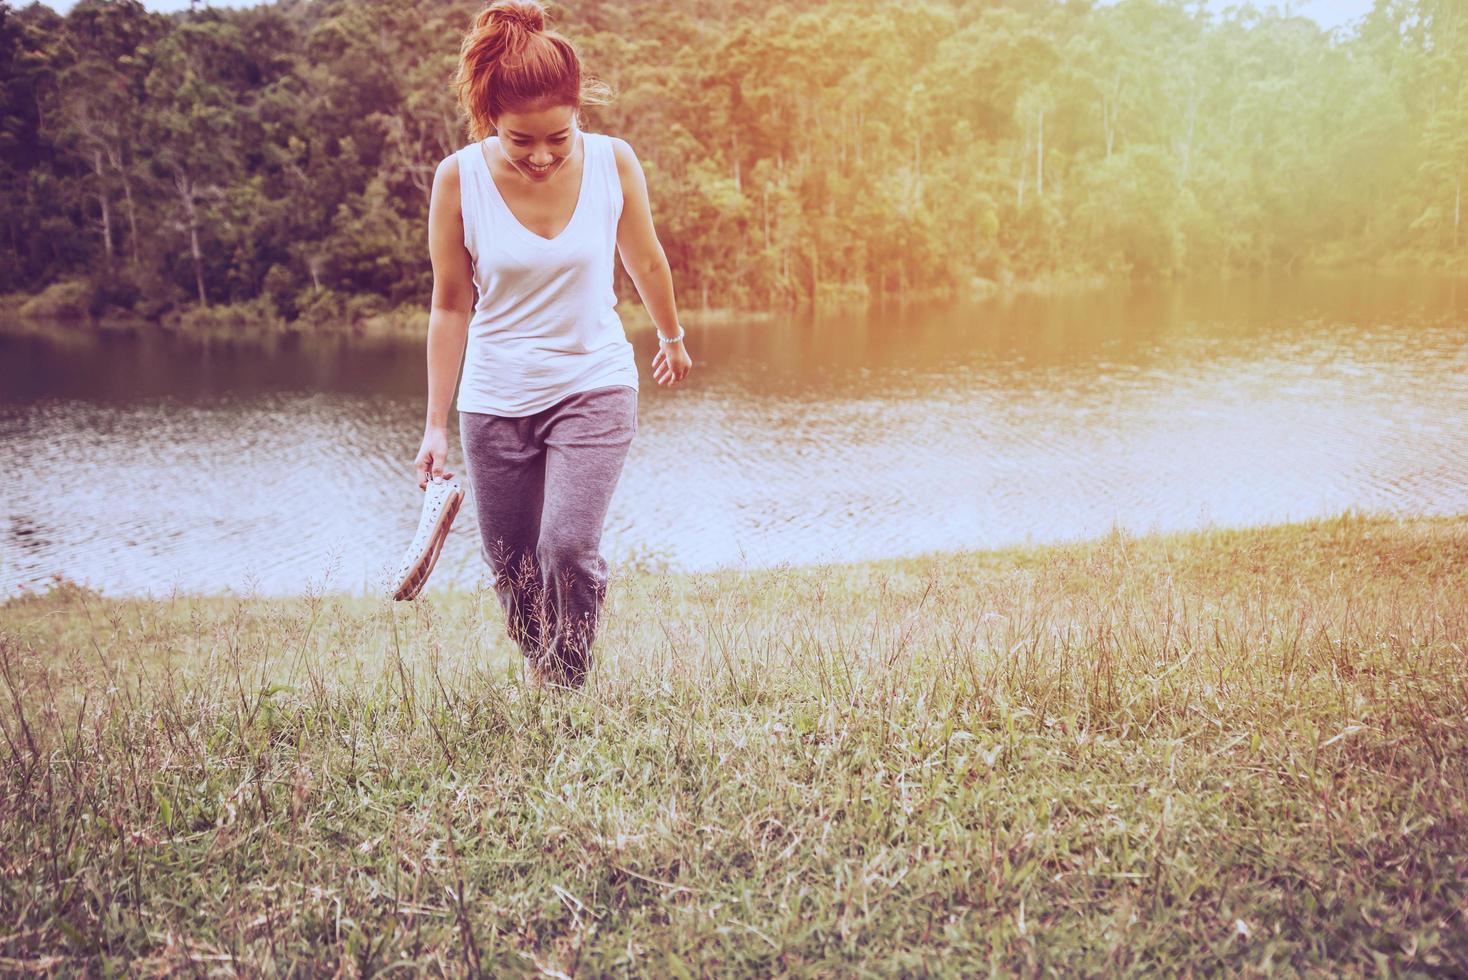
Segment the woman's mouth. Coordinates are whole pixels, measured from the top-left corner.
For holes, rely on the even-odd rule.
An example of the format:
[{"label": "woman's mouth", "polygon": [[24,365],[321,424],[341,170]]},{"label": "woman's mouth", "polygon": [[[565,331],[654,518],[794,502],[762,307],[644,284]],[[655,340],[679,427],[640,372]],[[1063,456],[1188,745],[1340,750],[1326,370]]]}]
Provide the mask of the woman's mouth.
[{"label": "woman's mouth", "polygon": [[544,167],[538,167],[526,161],[526,168],[535,174],[545,174],[549,172],[551,168],[549,164]]}]

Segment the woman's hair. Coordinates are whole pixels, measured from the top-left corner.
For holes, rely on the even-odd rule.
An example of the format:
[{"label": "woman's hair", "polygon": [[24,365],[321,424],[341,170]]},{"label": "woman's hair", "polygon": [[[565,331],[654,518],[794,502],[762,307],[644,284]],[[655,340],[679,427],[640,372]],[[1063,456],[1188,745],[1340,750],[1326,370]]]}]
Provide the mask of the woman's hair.
[{"label": "woman's hair", "polygon": [[463,40],[454,84],[459,104],[468,118],[469,138],[479,142],[495,131],[495,121],[504,111],[533,111],[554,105],[572,105],[578,114],[585,104],[608,104],[612,92],[604,82],[583,76],[580,60],[572,43],[558,32],[545,30],[546,12],[537,0],[494,0],[477,14]]}]

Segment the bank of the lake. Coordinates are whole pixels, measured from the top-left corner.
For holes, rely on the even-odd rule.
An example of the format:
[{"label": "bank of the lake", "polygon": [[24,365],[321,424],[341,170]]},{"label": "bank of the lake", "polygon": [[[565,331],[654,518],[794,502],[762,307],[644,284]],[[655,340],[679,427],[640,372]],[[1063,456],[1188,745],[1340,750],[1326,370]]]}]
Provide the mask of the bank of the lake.
[{"label": "bank of the lake", "polygon": [[[93,314],[89,302],[90,287],[81,279],[55,282],[39,292],[0,295],[0,331],[15,334],[102,333],[129,334],[160,332],[211,341],[227,341],[234,344],[269,343],[304,334],[372,339],[420,339],[427,334],[427,300],[385,309],[379,296],[349,296],[324,290],[316,308],[294,319],[283,318],[264,296],[244,302],[178,306],[150,315],[115,309]],[[962,290],[916,290],[872,300],[863,293],[824,292],[815,308],[825,311],[892,303],[1030,295],[1061,296],[1113,285],[1117,279],[1098,274],[1058,272],[1029,278],[974,279]],[[788,316],[791,311],[702,308],[691,303],[678,311],[685,325],[698,326],[732,321],[745,322]],[[620,301],[616,308],[628,330],[651,331],[654,325],[643,304],[635,298]]]},{"label": "bank of the lake", "polygon": [[[427,303],[415,301],[390,308],[379,295],[353,295],[322,288],[313,304],[291,320],[280,315],[266,296],[202,307],[197,304],[159,305],[156,310],[94,309],[93,288],[85,279],[74,277],[57,281],[38,291],[0,295],[0,332],[12,334],[121,333],[161,332],[213,342],[270,344],[304,335],[385,340],[423,338],[427,328]],[[825,311],[909,302],[932,302],[1032,296],[1066,297],[1130,282],[1130,276],[1089,270],[1058,270],[1017,276],[1003,269],[997,279],[975,278],[960,288],[909,290],[901,294],[871,297],[863,290],[826,289],[809,308]],[[1358,270],[1365,275],[1429,275],[1468,278],[1468,257],[1446,257],[1433,253],[1404,253],[1376,259],[1339,250],[1323,253],[1282,273],[1289,276],[1312,272],[1343,273]],[[685,295],[679,317],[689,326],[731,321],[744,322],[790,316],[792,310],[748,310],[728,308],[700,308]],[[628,330],[650,331],[654,327],[643,304],[635,297],[620,301],[616,308]],[[1241,270],[1234,277],[1246,282],[1265,273]],[[1205,278],[1194,274],[1166,279],[1172,284]]]},{"label": "bank of the lake", "polygon": [[[178,307],[153,318],[115,309],[95,316],[83,305],[66,301],[67,283],[41,293],[0,295],[0,331],[11,335],[140,334],[169,334],[207,342],[226,341],[232,344],[270,344],[305,335],[376,340],[420,340],[426,336],[428,317],[427,302],[405,304],[395,309],[383,310],[374,302],[356,303],[344,297],[331,305],[328,317],[284,320],[264,301]],[[743,322],[771,318],[775,313],[722,309],[679,311],[684,324],[707,324],[735,320]],[[616,308],[628,330],[651,330],[654,326],[643,305],[636,301],[622,301]]]},{"label": "bank of the lake", "polygon": [[1396,519],[1350,515],[1307,523],[894,560],[844,566],[693,575],[615,574],[593,687],[584,695],[547,695],[525,687],[491,593],[433,592],[412,605],[315,592],[293,599],[182,595],[159,601],[109,598],[66,584],[0,605],[5,767],[0,772],[0,904],[11,914],[0,952],[6,971],[202,970],[218,963],[248,973],[420,970],[522,974],[1269,973],[1347,976],[1468,972],[1468,518]]},{"label": "bank of the lake", "polygon": [[[84,300],[85,285],[69,279],[35,293],[20,292],[0,295],[0,334],[57,337],[98,334],[109,335],[165,334],[234,344],[271,343],[303,335],[380,340],[414,340],[426,337],[428,316],[426,303],[409,303],[385,312],[372,303],[355,311],[346,296],[335,301],[336,315],[320,319],[283,319],[263,301],[184,306],[153,317],[115,309],[93,314]],[[1025,294],[1060,295],[1102,287],[1109,281],[1103,277],[1077,276],[1016,283],[975,279],[967,293],[970,298]],[[767,320],[789,315],[790,311],[749,310],[692,306],[679,310],[680,319],[686,326]],[[615,308],[628,331],[651,331],[655,326],[644,305],[636,299],[619,301]],[[914,291],[904,297],[887,299],[930,301],[954,297],[953,292]],[[822,304],[822,309],[869,305],[865,300],[833,297]]]}]

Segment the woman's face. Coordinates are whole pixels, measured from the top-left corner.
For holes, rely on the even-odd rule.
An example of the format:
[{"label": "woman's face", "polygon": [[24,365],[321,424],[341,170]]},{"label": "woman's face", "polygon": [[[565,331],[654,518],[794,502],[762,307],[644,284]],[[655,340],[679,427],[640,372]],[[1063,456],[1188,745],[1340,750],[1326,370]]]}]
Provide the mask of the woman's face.
[{"label": "woman's face", "polygon": [[548,180],[563,166],[574,150],[576,129],[575,107],[563,104],[531,112],[505,112],[494,121],[499,145],[512,166],[533,181],[540,182]]}]

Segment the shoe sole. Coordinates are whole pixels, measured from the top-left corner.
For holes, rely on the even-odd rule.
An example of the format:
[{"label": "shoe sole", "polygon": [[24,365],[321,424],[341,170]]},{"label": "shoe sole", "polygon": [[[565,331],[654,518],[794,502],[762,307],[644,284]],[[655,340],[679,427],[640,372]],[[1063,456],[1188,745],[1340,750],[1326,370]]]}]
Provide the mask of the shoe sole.
[{"label": "shoe sole", "polygon": [[393,596],[396,601],[412,600],[420,593],[436,563],[449,530],[462,502],[465,493],[462,489],[448,497],[432,532],[429,543],[423,555],[408,572],[402,584]]}]

